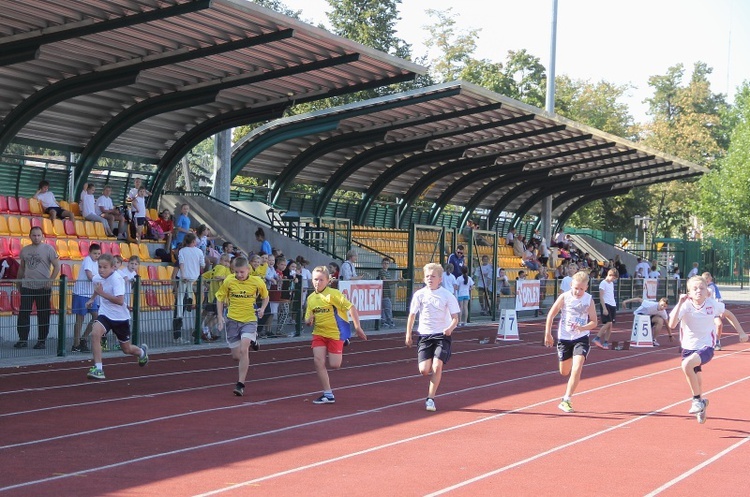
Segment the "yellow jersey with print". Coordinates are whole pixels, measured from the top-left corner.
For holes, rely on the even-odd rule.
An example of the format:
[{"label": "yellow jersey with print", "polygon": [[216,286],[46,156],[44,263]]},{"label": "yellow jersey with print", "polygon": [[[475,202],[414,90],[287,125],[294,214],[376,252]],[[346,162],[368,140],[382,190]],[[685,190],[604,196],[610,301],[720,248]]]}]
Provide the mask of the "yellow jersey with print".
[{"label": "yellow jersey with print", "polygon": [[312,334],[332,339],[343,340],[350,338],[351,334],[351,330],[347,314],[347,311],[352,307],[352,303],[338,290],[327,287],[321,292],[315,292],[308,296],[305,317],[306,322],[312,316],[314,319],[313,330]]},{"label": "yellow jersey with print", "polygon": [[266,272],[267,274],[268,264],[260,264],[256,269],[251,272],[251,275],[257,276],[261,278],[261,280],[265,280]]},{"label": "yellow jersey with print", "polygon": [[220,287],[224,279],[232,274],[230,269],[227,267],[222,265],[218,265],[211,270],[203,274],[204,280],[210,280],[208,295],[207,299],[208,303],[214,303],[216,300],[216,293]]},{"label": "yellow jersey with print", "polygon": [[268,291],[263,281],[259,278],[255,276],[249,275],[247,279],[242,281],[237,279],[235,275],[231,273],[222,283],[215,295],[217,300],[228,303],[228,317],[234,321],[243,322],[250,322],[257,321],[255,310],[255,303],[258,298],[263,299],[268,298]]}]

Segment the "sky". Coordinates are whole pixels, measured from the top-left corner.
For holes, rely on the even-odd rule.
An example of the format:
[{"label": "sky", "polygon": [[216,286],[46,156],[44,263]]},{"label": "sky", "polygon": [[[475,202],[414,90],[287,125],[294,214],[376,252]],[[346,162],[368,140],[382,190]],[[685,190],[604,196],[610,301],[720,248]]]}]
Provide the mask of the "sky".
[{"label": "sky", "polygon": [[[665,74],[669,67],[683,63],[688,78],[696,61],[704,62],[714,70],[710,77],[712,92],[726,94],[731,103],[737,86],[750,78],[750,0],[558,0],[556,74],[596,82],[603,80],[620,85],[628,84],[633,87],[623,99],[637,122],[647,121],[647,105],[642,101],[652,95],[647,83],[650,76]],[[402,19],[397,25],[397,35],[411,45],[414,58],[428,53],[423,44],[429,33],[423,27],[435,21],[425,13],[425,9],[446,10],[452,6],[457,30],[480,29],[474,56],[502,63],[508,51],[524,49],[538,57],[547,68],[549,63],[552,10],[553,0],[429,0],[403,0],[399,9]],[[302,11],[302,20],[329,25],[325,14],[328,4],[325,0],[281,0],[291,8]]]}]

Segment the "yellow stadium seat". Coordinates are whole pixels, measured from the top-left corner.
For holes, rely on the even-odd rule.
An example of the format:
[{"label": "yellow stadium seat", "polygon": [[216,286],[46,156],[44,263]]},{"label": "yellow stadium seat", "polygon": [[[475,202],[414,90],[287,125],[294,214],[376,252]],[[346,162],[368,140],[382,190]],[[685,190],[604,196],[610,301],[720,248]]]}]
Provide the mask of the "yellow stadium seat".
[{"label": "yellow stadium seat", "polygon": [[83,219],[80,208],[78,202],[70,202],[69,209],[72,214],[77,218]]},{"label": "yellow stadium seat", "polygon": [[157,262],[158,260],[151,257],[150,253],[149,252],[147,244],[143,243],[139,245],[139,250],[138,254],[141,259],[142,262]]},{"label": "yellow stadium seat", "polygon": [[53,222],[48,218],[42,218],[42,231],[45,237],[52,238],[56,238],[57,234],[54,228]]},{"label": "yellow stadium seat", "polygon": [[72,260],[83,260],[83,255],[81,254],[79,245],[77,239],[67,239],[68,252]]},{"label": "yellow stadium seat", "polygon": [[[56,237],[60,237],[67,238],[68,236],[65,231],[64,223],[62,219],[56,218],[52,223],[54,232]],[[47,219],[44,220],[47,221]]]},{"label": "yellow stadium seat", "polygon": [[5,236],[11,235],[8,224],[8,220],[6,216],[4,215],[0,215],[0,235]]},{"label": "yellow stadium seat", "polygon": [[121,256],[125,261],[129,260],[132,254],[131,253],[130,247],[128,243],[126,242],[120,242],[119,244],[120,248]]},{"label": "yellow stadium seat", "polygon": [[160,265],[161,266],[157,266],[159,280],[163,282],[171,282],[171,273],[170,268],[166,266]]},{"label": "yellow stadium seat", "polygon": [[73,268],[73,280],[77,280],[80,273],[81,265],[82,264],[74,264],[72,270]]},{"label": "yellow stadium seat", "polygon": [[114,240],[116,238],[108,236],[104,227],[103,223],[94,223],[95,227],[96,237],[101,240],[105,240],[110,239]]},{"label": "yellow stadium seat", "polygon": [[59,200],[58,203],[59,205],[62,209],[70,211],[70,205],[68,201],[63,200]]},{"label": "yellow stadium seat", "polygon": [[86,237],[92,240],[98,239],[97,238],[96,229],[95,224],[99,224],[91,221],[84,221],[84,225],[85,229]]},{"label": "yellow stadium seat", "polygon": [[18,217],[19,222],[20,230],[23,235],[26,236],[28,235],[31,229],[31,220],[29,217],[23,216]]},{"label": "yellow stadium seat", "polygon": [[84,221],[80,220],[75,220],[74,222],[75,230],[77,237],[81,238],[85,238],[87,237],[86,232]]},{"label": "yellow stadium seat", "polygon": [[38,199],[33,197],[28,198],[29,204],[29,208],[32,216],[42,216],[46,215],[42,206]]},{"label": "yellow stadium seat", "polygon": [[67,242],[66,240],[58,239],[56,242],[56,248],[58,255],[60,259],[70,259],[70,255]]}]

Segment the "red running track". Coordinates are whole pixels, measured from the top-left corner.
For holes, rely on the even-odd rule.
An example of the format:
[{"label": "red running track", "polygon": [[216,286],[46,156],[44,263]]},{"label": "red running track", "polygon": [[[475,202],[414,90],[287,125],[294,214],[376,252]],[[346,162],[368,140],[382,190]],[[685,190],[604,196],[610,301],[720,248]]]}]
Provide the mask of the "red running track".
[{"label": "red running track", "polygon": [[[701,425],[688,413],[690,392],[679,366],[678,348],[664,339],[660,348],[591,352],[573,403],[577,413],[565,415],[556,406],[565,388],[553,350],[542,347],[543,321],[519,323],[522,341],[480,346],[478,339],[488,327],[468,327],[454,334],[454,355],[445,370],[434,414],[423,410],[428,381],[417,374],[415,349],[405,349],[402,334],[376,336],[367,342],[356,341],[345,351],[344,368],[331,373],[337,404],[316,406],[309,401],[320,395],[308,343],[268,346],[251,355],[252,365],[245,398],[231,395],[237,368],[224,351],[208,349],[154,356],[146,369],[124,358],[105,363],[107,381],[86,381],[86,361],[0,370],[0,496],[235,496],[344,495],[353,496],[472,495],[682,496],[698,492],[704,497],[747,494],[750,489],[742,469],[750,454],[748,414],[750,410],[750,344],[740,344],[728,324],[725,328],[724,348],[705,369],[704,387],[710,403],[707,424]],[[632,315],[622,311],[614,340],[627,338]],[[730,306],[743,324],[750,322],[750,307]]]}]

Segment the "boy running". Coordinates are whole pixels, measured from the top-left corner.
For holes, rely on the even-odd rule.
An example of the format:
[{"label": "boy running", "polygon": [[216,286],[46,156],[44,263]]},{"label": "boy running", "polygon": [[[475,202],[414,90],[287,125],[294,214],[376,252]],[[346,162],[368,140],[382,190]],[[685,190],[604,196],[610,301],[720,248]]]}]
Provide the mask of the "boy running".
[{"label": "boy running", "polygon": [[434,399],[441,380],[443,367],[450,359],[452,342],[451,335],[459,322],[460,308],[456,297],[442,286],[443,269],[439,264],[431,263],[423,267],[425,287],[415,292],[412,298],[406,329],[405,342],[407,347],[412,347],[412,332],[416,316],[420,314],[419,326],[417,332],[419,336],[418,345],[418,362],[419,372],[424,376],[430,376],[430,380],[427,398],[425,402],[425,409],[432,412],[436,411]]},{"label": "boy running", "polygon": [[713,358],[716,335],[716,329],[721,323],[721,315],[725,309],[724,304],[710,297],[706,282],[702,277],[694,276],[687,281],[687,294],[681,294],[675,307],[669,315],[669,327],[675,328],[680,324],[680,337],[682,352],[682,362],[681,366],[693,394],[693,399],[689,414],[695,414],[699,423],[705,423],[708,399],[702,399],[702,365],[707,363]]},{"label": "boy running", "polygon": [[551,308],[546,319],[545,334],[545,346],[552,347],[554,342],[551,332],[553,320],[557,314],[562,313],[558,325],[558,340],[557,349],[560,375],[569,376],[565,394],[558,406],[562,411],[569,413],[574,412],[571,401],[581,377],[582,370],[585,360],[590,349],[589,332],[597,326],[597,318],[595,306],[592,296],[586,292],[589,282],[589,277],[587,273],[580,271],[573,275],[571,283],[571,289],[561,294]]},{"label": "boy running", "polygon": [[[269,301],[268,291],[264,283],[260,278],[250,275],[250,269],[247,259],[243,257],[235,257],[232,262],[234,273],[227,276],[216,293],[216,303],[217,327],[219,331],[226,327],[226,335],[232,358],[238,362],[238,380],[233,391],[235,396],[243,396],[249,365],[249,347],[259,351],[257,343],[257,319],[262,318]],[[256,314],[255,303],[258,296],[262,298],[262,303]],[[224,316],[224,305],[226,301],[229,307],[226,322]]]},{"label": "boy running", "polygon": [[98,275],[93,278],[94,294],[86,304],[89,309],[97,298],[99,302],[99,313],[93,325],[93,334],[92,346],[94,362],[87,375],[89,379],[101,380],[106,378],[103,371],[101,339],[108,332],[112,330],[117,338],[123,353],[137,357],[139,366],[144,366],[150,361],[147,353],[148,347],[145,343],[140,347],[131,344],[130,313],[125,303],[125,283],[121,275],[116,272],[113,256],[109,254],[102,254],[98,261]]},{"label": "boy running", "polygon": [[306,324],[313,326],[311,347],[313,352],[315,370],[323,388],[322,396],[314,400],[312,404],[334,404],[335,400],[326,366],[326,354],[328,358],[328,366],[333,369],[338,369],[342,365],[344,341],[349,339],[351,332],[347,314],[349,312],[358,337],[363,340],[367,340],[367,336],[361,328],[357,309],[344,296],[341,292],[328,286],[330,279],[328,269],[324,266],[317,266],[312,273],[312,280],[314,291],[308,298],[305,316]]}]

